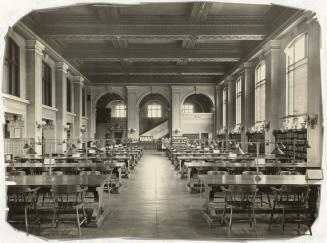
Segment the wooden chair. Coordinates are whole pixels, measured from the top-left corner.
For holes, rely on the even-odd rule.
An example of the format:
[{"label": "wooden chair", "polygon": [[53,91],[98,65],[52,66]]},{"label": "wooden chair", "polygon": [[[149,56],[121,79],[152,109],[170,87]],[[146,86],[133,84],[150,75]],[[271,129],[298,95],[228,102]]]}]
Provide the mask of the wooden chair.
[{"label": "wooden chair", "polygon": [[[24,222],[25,224],[26,232],[28,235],[29,231],[29,217],[28,212],[32,209],[34,210],[35,218],[34,222],[33,223],[37,222],[40,227],[40,219],[38,214],[37,205],[37,192],[39,188],[35,188],[31,189],[30,187],[26,186],[10,186],[9,188],[8,186],[7,197],[7,205],[9,209],[7,221],[11,223],[20,222]],[[23,210],[24,210],[24,221],[20,221],[15,219],[18,214],[18,213]]]},{"label": "wooden chair", "polygon": [[[262,208],[263,204],[264,203],[265,203],[269,205],[269,208],[271,208],[270,192],[271,194],[272,192],[270,188],[271,187],[265,186],[259,186],[258,189],[258,191],[256,195],[260,200],[260,205]],[[257,172],[255,171],[244,171],[243,170],[242,175],[257,175]],[[266,203],[263,199],[263,194],[266,194],[267,199]],[[261,175],[263,174],[260,170],[259,173],[259,175]]]},{"label": "wooden chair", "polygon": [[[39,195],[42,195],[42,202],[41,206],[44,207],[44,203],[46,198],[52,198],[51,193],[50,191],[51,187],[41,187],[38,192]],[[62,176],[63,174],[63,172],[61,171],[52,171],[51,175],[56,176]],[[45,171],[41,173],[43,174],[41,175],[46,176],[50,176],[50,172],[49,171]]]},{"label": "wooden chair", "polygon": [[[87,219],[84,207],[84,201],[85,193],[88,187],[82,188],[79,186],[55,186],[51,188],[54,203],[53,206],[53,211],[52,226],[56,223],[56,227],[58,227],[60,219],[60,213],[68,213],[75,210],[76,216],[76,221],[79,235],[81,235],[81,230],[80,226],[84,223],[87,224]],[[80,220],[79,210],[82,209],[82,220]]]},{"label": "wooden chair", "polygon": [[[251,228],[253,223],[254,229],[257,236],[256,226],[255,209],[255,202],[256,194],[258,190],[255,185],[231,185],[227,188],[221,187],[225,192],[225,206],[223,212],[221,223],[228,223],[229,227],[228,237],[231,234],[233,214],[233,210],[236,209],[240,211],[244,211],[248,216],[248,220]],[[230,210],[229,223],[227,221],[225,218],[227,208],[231,209]]]},{"label": "wooden chair", "polygon": [[26,172],[25,171],[17,170],[13,170],[15,171],[7,172],[8,177],[9,176],[25,176],[26,174]]},{"label": "wooden chair", "polygon": [[[298,235],[299,233],[300,223],[307,225],[311,236],[312,234],[310,218],[308,212],[308,202],[307,204],[308,199],[309,187],[307,186],[286,186],[284,185],[279,188],[271,187],[274,193],[273,207],[271,211],[271,223],[272,223],[276,208],[282,208],[282,229],[284,233],[286,220],[285,217],[286,213],[291,214],[295,214],[297,215],[296,219],[291,219],[286,222],[292,223],[296,223],[298,225],[297,230]],[[304,216],[301,220],[300,214],[304,212]]]}]

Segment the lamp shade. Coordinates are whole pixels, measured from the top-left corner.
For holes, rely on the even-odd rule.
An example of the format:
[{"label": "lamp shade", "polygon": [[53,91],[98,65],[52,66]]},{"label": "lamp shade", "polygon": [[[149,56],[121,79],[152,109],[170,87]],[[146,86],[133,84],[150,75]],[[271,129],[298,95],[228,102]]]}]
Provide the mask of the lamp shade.
[{"label": "lamp shade", "polygon": [[276,146],[271,152],[271,154],[280,155],[284,155],[284,152],[278,147],[280,146]]},{"label": "lamp shade", "polygon": [[23,147],[23,149],[27,149],[30,148],[29,144],[26,143]]},{"label": "lamp shade", "polygon": [[30,155],[34,155],[37,154],[35,150],[34,151],[33,147],[29,147],[26,153],[26,154]]},{"label": "lamp shade", "polygon": [[236,153],[239,154],[245,154],[245,153],[237,143],[236,149]]},{"label": "lamp shade", "polygon": [[70,147],[67,151],[67,153],[65,154],[70,155],[75,154],[75,152],[76,152],[74,148]]},{"label": "lamp shade", "polygon": [[72,149],[76,149],[77,148],[75,144],[73,143],[71,146]]}]

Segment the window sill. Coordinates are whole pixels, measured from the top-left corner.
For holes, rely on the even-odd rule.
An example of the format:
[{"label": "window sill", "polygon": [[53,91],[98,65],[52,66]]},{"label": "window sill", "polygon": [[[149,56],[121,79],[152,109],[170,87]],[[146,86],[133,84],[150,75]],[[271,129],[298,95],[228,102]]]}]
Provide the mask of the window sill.
[{"label": "window sill", "polygon": [[57,108],[48,106],[46,105],[42,105],[42,108],[53,111],[57,112],[59,110]]},{"label": "window sill", "polygon": [[4,94],[4,93],[2,94],[3,98],[5,98],[9,100],[15,101],[26,104],[30,104],[30,102],[28,100],[15,96],[8,94]]}]

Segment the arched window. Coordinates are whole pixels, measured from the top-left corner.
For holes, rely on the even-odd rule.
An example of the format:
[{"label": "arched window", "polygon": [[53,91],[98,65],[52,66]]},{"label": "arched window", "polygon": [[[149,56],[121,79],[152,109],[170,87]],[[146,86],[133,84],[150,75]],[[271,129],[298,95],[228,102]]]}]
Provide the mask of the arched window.
[{"label": "arched window", "polygon": [[156,103],[152,103],[147,106],[147,117],[150,118],[161,118],[162,116],[162,106],[160,104]]},{"label": "arched window", "polygon": [[112,115],[110,116],[117,118],[125,118],[126,116],[126,106],[127,105],[118,103],[113,106]]},{"label": "arched window", "polygon": [[256,66],[255,73],[255,121],[257,122],[266,120],[265,119],[265,95],[266,75],[266,65],[264,61],[260,63]]},{"label": "arched window", "polygon": [[241,82],[241,78],[239,78],[236,82],[236,123],[237,125],[241,124],[241,105],[242,91]]},{"label": "arched window", "polygon": [[223,118],[222,116],[223,120],[222,118],[223,122],[223,127],[227,127],[227,87],[224,87],[223,90]]},{"label": "arched window", "polygon": [[286,58],[286,115],[301,115],[307,113],[307,85],[308,79],[307,68],[308,70],[307,61],[307,34],[301,34],[292,41],[285,50]]},{"label": "arched window", "polygon": [[189,103],[188,104],[184,104],[183,107],[183,113],[188,113],[186,114],[194,113],[194,105]]},{"label": "arched window", "polygon": [[20,97],[20,49],[13,39],[9,38],[8,38],[5,56],[5,68],[4,72],[5,74],[5,85],[4,92],[14,96]]}]

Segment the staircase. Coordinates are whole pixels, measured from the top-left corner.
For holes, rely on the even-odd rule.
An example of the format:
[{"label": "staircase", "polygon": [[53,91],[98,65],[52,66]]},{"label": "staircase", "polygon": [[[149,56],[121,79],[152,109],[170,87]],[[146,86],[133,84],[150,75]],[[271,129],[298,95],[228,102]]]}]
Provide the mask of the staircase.
[{"label": "staircase", "polygon": [[164,122],[155,127],[144,133],[139,136],[148,136],[153,138],[154,139],[159,139],[163,137],[169,133],[168,124],[168,120]]}]

